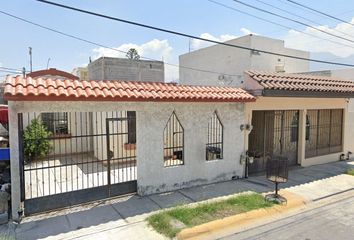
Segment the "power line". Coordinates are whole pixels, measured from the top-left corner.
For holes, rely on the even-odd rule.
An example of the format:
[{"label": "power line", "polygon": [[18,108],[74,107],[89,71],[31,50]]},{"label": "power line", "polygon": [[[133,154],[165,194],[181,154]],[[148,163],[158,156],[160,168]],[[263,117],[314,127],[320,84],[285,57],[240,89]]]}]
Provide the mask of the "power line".
[{"label": "power line", "polygon": [[294,4],[310,10],[314,12],[318,13],[325,16],[338,21],[341,22],[354,26],[351,22],[348,22],[342,19],[329,14],[315,9],[300,3],[296,2],[297,1],[288,0],[287,1],[292,3]]},{"label": "power line", "polygon": [[341,45],[345,47],[347,47],[354,48],[354,46],[349,45],[344,43],[339,42],[329,39],[323,38],[319,36],[303,31],[295,29],[285,25],[269,20],[249,13],[235,8],[225,4],[221,3],[217,1],[211,0],[206,0],[208,1],[215,4],[226,8],[243,14],[247,15],[266,22],[279,26],[283,28],[295,31],[318,39],[334,43],[334,44]]},{"label": "power line", "polygon": [[301,57],[297,56],[280,53],[273,52],[265,50],[258,49],[246,47],[245,46],[235,45],[228,43],[204,38],[195,36],[188,34],[172,30],[162,28],[136,22],[118,18],[89,11],[69,6],[48,1],[42,0],[37,0],[37,1],[48,4],[63,8],[68,9],[95,16],[121,22],[128,24],[137,26],[154,30],[171,34],[176,35],[182,36],[187,38],[191,38],[203,41],[230,47],[246,50],[253,51],[258,51],[256,52],[267,54],[296,59],[300,60],[309,61],[328,64],[337,65],[343,66],[354,67],[353,64],[325,61],[317,59]]},{"label": "power line", "polygon": [[3,69],[13,71],[20,71],[21,73],[22,69],[18,69],[5,67],[0,66],[0,69]]},{"label": "power line", "polygon": [[[315,27],[303,22],[287,17],[281,15],[264,9],[248,4],[238,0],[232,0],[235,2],[256,10],[272,15],[286,20],[291,21],[296,23],[310,28],[328,35],[344,40],[349,42],[354,43],[354,41],[350,39],[340,36],[337,35]],[[36,1],[40,1],[42,0],[38,0]]]},{"label": "power line", "polygon": [[[27,23],[55,33],[74,39],[90,44],[96,46],[101,47],[112,50],[117,52],[126,54],[128,52],[114,48],[89,40],[70,34],[51,28],[20,17],[14,15],[0,10],[0,14],[1,13],[8,16],[13,18]],[[241,75],[239,75],[223,73],[209,70],[190,67],[166,62],[164,62],[164,64],[175,67],[180,68],[188,69],[190,70],[208,73],[220,75],[235,76],[237,77]],[[154,61],[160,61],[155,59],[147,57],[141,56],[141,59],[144,59]]]},{"label": "power line", "polygon": [[[260,0],[254,0],[268,6],[291,15],[305,20],[312,23],[320,26],[324,24],[322,24],[305,17],[294,13],[273,5],[264,1]],[[338,30],[334,28],[333,27],[334,32],[335,30],[336,32],[347,36],[352,38],[354,37],[344,32]]]}]

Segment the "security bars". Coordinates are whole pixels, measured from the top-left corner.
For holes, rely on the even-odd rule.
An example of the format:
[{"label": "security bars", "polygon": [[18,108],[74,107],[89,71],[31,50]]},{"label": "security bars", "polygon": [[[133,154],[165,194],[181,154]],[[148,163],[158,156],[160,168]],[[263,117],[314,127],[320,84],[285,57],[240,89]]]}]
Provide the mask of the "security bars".
[{"label": "security bars", "polygon": [[324,155],[332,153],[340,152],[342,151],[343,113],[343,109],[323,109],[321,110],[308,110],[307,113],[306,144],[306,148],[305,155],[306,158]]},{"label": "security bars", "polygon": [[[135,112],[115,111],[111,112],[79,112],[57,113],[19,113],[20,156],[22,173],[22,197],[25,201],[30,200],[37,206],[32,200],[48,199],[48,202],[56,203],[62,201],[61,207],[70,202],[84,202],[93,198],[103,198],[123,193],[136,191],[137,170],[136,165],[136,125]],[[49,126],[59,126],[67,131],[58,130]],[[43,209],[51,209],[52,206],[44,206]],[[33,120],[37,120],[37,125],[33,124]],[[40,210],[36,208],[32,211]]]},{"label": "security bars", "polygon": [[223,157],[223,126],[218,116],[216,110],[213,114],[213,116],[209,119],[208,123],[208,127],[207,132],[208,130],[208,140],[206,146],[206,159],[207,161],[211,160],[222,159]]},{"label": "security bars", "polygon": [[184,130],[178,118],[177,117],[175,112],[173,112],[168,121],[164,129],[163,135],[164,143],[164,166],[167,167],[182,165],[184,164]]}]

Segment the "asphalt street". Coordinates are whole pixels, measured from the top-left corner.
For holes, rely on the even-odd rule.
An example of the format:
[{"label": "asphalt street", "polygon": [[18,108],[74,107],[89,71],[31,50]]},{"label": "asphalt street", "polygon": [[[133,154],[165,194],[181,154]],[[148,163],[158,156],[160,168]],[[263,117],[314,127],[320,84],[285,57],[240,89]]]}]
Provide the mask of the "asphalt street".
[{"label": "asphalt street", "polygon": [[291,216],[283,219],[241,232],[233,234],[223,238],[225,240],[257,239],[268,240],[282,240],[286,239],[299,240],[323,240],[327,239],[344,240],[350,240],[354,239],[354,195],[352,197],[314,209]]}]

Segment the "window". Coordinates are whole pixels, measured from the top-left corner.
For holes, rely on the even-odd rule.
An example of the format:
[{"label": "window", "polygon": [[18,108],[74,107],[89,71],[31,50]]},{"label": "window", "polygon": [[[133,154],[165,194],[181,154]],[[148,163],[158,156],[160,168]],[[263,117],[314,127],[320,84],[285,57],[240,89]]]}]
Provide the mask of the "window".
[{"label": "window", "polygon": [[342,151],[342,138],[343,116],[343,109],[326,109],[324,110],[310,110],[307,112],[306,123],[306,152],[305,154],[306,158],[334,153]]},{"label": "window", "polygon": [[43,124],[47,127],[47,129],[53,133],[55,135],[62,135],[69,134],[68,125],[68,113],[58,112],[56,113],[42,113],[41,116]]},{"label": "window", "polygon": [[223,157],[223,126],[216,112],[216,110],[211,118],[210,116],[210,118],[208,122],[208,140],[206,146],[206,160],[211,160],[222,159]]},{"label": "window", "polygon": [[172,166],[183,165],[184,163],[184,130],[180,122],[175,113],[176,112],[173,112],[168,121],[164,129],[163,136],[164,140],[164,166],[167,167]]},{"label": "window", "polygon": [[128,143],[131,144],[135,144],[136,142],[136,112],[134,111],[127,111],[128,125]]}]

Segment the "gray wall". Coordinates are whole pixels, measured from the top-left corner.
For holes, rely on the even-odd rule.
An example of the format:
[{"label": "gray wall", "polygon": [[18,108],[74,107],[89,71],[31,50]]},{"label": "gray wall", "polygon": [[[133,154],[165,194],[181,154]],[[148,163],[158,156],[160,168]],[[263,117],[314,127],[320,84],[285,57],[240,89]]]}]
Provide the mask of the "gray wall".
[{"label": "gray wall", "polygon": [[[9,101],[10,115],[11,166],[12,184],[12,215],[14,219],[18,218],[17,212],[20,207],[20,181],[18,139],[17,112],[92,112],[119,111],[124,110],[137,111],[137,173],[138,193],[142,195],[165,191],[231,179],[234,176],[242,177],[244,168],[239,163],[241,154],[244,150],[245,133],[240,130],[240,124],[244,123],[244,104],[240,103],[162,103],[146,102],[140,103],[122,102],[15,102]],[[163,130],[173,110],[175,111],[184,129],[184,147],[185,165],[166,168],[163,165]],[[205,146],[207,139],[207,126],[208,120],[216,110],[224,127],[224,160],[205,161]]]},{"label": "gray wall", "polygon": [[126,59],[122,58],[114,58],[102,57],[88,64],[88,80],[117,80],[132,81],[155,82],[164,82],[164,63],[159,61],[133,60]]}]

